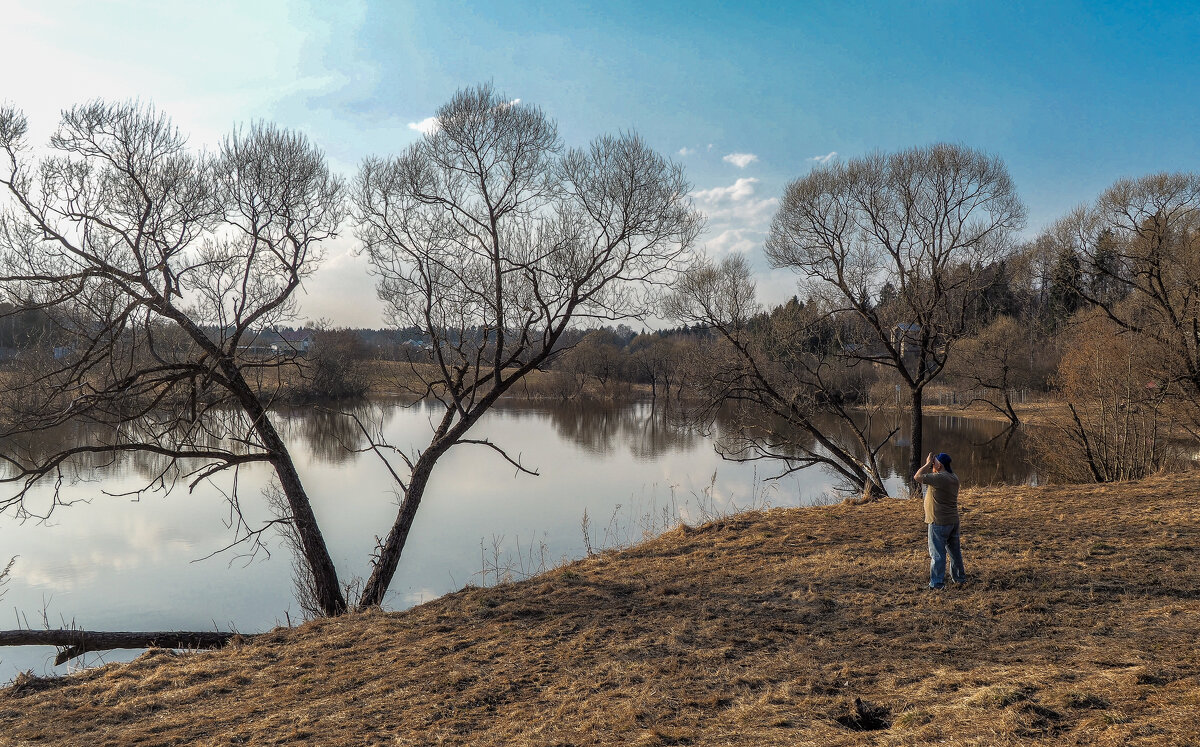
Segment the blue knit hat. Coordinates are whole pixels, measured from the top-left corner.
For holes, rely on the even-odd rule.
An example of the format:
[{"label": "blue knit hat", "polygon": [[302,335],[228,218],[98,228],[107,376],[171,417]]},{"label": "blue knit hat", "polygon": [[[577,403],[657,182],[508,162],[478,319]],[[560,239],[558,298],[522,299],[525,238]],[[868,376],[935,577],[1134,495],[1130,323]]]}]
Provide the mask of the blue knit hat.
[{"label": "blue knit hat", "polygon": [[936,458],[944,467],[944,468],[953,473],[953,470],[951,466],[951,458],[949,454],[945,453],[939,453]]}]

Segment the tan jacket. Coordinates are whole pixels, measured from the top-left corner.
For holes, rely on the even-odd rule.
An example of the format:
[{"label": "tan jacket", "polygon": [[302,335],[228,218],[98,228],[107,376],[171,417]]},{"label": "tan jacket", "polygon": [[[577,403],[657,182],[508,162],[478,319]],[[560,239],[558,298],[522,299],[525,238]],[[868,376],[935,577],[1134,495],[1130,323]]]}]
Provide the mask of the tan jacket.
[{"label": "tan jacket", "polygon": [[957,500],[959,491],[959,480],[955,474],[944,470],[940,472],[931,472],[920,476],[919,481],[927,486],[924,499],[925,524],[954,525],[959,523],[959,517]]}]

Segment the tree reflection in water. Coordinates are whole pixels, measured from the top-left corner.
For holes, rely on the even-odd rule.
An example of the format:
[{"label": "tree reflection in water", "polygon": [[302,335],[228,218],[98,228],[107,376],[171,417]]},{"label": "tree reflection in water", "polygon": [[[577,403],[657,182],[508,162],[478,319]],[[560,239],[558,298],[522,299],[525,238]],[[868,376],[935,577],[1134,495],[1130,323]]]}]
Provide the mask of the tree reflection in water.
[{"label": "tree reflection in water", "polygon": [[[638,461],[651,461],[668,452],[693,449],[710,437],[719,451],[724,440],[735,438],[739,420],[731,408],[723,411],[716,419],[712,433],[706,434],[646,402],[620,404],[586,401],[582,402],[529,405],[512,401],[501,408],[511,415],[542,416],[550,420],[559,436],[595,454],[610,455],[624,448]],[[952,453],[956,467],[968,485],[1023,484],[1036,481],[1037,477],[1031,466],[1029,451],[1022,430],[1010,427],[1004,422],[949,415],[925,416],[925,430],[930,450]],[[880,452],[880,464],[888,479],[903,480],[909,459],[906,433],[910,430],[906,414],[893,422],[879,421],[873,425],[871,438],[879,437],[898,427],[897,434]],[[779,436],[812,446],[810,435],[795,431],[788,432],[775,423]],[[827,426],[833,432],[847,426],[831,417]],[[764,469],[763,474],[776,474],[785,468],[781,463],[776,470]]]},{"label": "tree reflection in water", "polygon": [[[508,401],[495,408],[510,418],[548,419],[559,436],[593,454],[608,456],[626,451],[634,461],[652,461],[667,453],[694,450],[710,437],[719,449],[723,440],[735,436],[739,421],[730,410],[717,418],[712,434],[704,434],[645,402],[617,404],[592,401],[559,403]],[[1030,465],[1029,451],[1022,429],[1009,429],[1004,422],[948,415],[925,417],[929,450],[951,452],[957,470],[968,485],[1023,484],[1038,479]],[[279,408],[284,438],[304,445],[313,460],[334,466],[351,464],[366,443],[355,417],[368,427],[386,427],[404,406],[423,412],[425,403],[405,403],[394,399],[312,406]],[[171,467],[169,460],[140,451],[114,460],[111,456],[81,454],[68,465],[67,480],[97,481],[107,477],[133,475],[151,481]],[[73,425],[29,435],[21,447],[35,454],[51,453],[69,443],[86,443],[102,436],[104,427],[93,423]],[[908,461],[907,415],[898,422],[881,422],[875,427],[883,434],[899,425],[898,435],[880,452],[881,467],[890,479],[901,480]],[[810,438],[805,434],[785,431],[776,423],[780,437],[792,439]],[[784,471],[782,463],[778,469],[764,468],[761,473],[769,475]],[[832,431],[844,426],[831,420],[828,426]],[[222,417],[221,413],[210,413],[208,417]],[[120,427],[137,427],[127,422]]]},{"label": "tree reflection in water", "polygon": [[635,460],[650,461],[668,452],[694,449],[704,437],[692,428],[676,426],[664,413],[647,402],[640,402],[617,405],[593,401],[558,404],[546,409],[545,413],[553,424],[558,435],[592,453],[603,455],[615,453],[617,449],[626,448]]},{"label": "tree reflection in water", "polygon": [[[1012,428],[1005,422],[950,415],[924,417],[924,431],[929,451],[950,453],[965,485],[1025,484],[1038,481],[1031,465],[1030,454],[1022,428]],[[793,444],[798,455],[801,449],[819,449],[812,436],[781,421],[761,422],[732,407],[727,407],[718,413],[711,430],[703,436],[711,438],[716,450],[734,460],[744,440],[742,429],[752,426],[781,444],[778,453],[788,453],[787,444]],[[879,443],[890,431],[895,433],[878,454],[878,460],[883,477],[890,482],[889,491],[893,496],[903,494],[894,485],[908,480],[909,444],[906,434],[910,431],[909,415],[902,414],[874,418],[867,430],[871,443]],[[814,418],[826,434],[844,444],[853,444],[848,425],[838,418],[828,416]],[[788,468],[786,461],[763,459],[763,474],[769,478],[785,472]]]},{"label": "tree reflection in water", "polygon": [[391,419],[396,409],[396,403],[374,403],[365,399],[351,402],[335,402],[299,407],[277,408],[281,418],[280,429],[285,439],[303,443],[311,457],[320,462],[332,465],[342,465],[353,461],[361,450],[367,447],[367,441],[360,424],[370,429],[384,427]]}]

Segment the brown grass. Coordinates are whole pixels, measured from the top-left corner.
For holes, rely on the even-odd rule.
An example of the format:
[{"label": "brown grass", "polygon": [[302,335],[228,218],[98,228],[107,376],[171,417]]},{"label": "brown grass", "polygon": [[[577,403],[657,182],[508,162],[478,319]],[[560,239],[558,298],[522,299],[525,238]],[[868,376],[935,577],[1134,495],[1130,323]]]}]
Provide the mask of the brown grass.
[{"label": "brown grass", "polygon": [[[1014,409],[1022,424],[1033,425],[1047,425],[1068,413],[1066,402],[1057,400],[1046,399],[1014,404]],[[994,408],[982,403],[974,403],[970,405],[946,405],[925,403],[922,408],[925,415],[950,415],[1002,422],[1009,422],[1005,415]]]},{"label": "brown grass", "polygon": [[523,583],[462,591],[405,612],[352,615],[278,631],[213,653],[150,652],[131,664],[106,666],[57,681],[26,678],[0,695],[0,744],[643,745],[1049,744],[1192,745],[1200,706],[1200,563],[1200,508],[1192,474],[1107,486],[987,489],[964,493],[964,547],[971,579],[967,587],[927,592],[923,525],[916,501],[749,513],[694,529],[682,528],[627,551],[588,558]]}]

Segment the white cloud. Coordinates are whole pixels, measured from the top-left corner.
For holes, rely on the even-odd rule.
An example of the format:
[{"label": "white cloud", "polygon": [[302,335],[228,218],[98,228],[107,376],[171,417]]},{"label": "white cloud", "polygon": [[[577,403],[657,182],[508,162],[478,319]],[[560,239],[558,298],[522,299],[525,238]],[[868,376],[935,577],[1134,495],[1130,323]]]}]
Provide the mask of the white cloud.
[{"label": "white cloud", "polygon": [[686,147],[682,147],[677,151],[678,155],[683,156],[689,156],[695,153],[695,149],[690,148]]},{"label": "white cloud", "polygon": [[814,156],[807,159],[808,161],[823,165],[828,163],[837,157],[838,153],[832,150],[829,154]]},{"label": "white cloud", "polygon": [[425,135],[429,135],[437,131],[440,125],[436,117],[430,116],[418,122],[409,122],[407,126],[411,130],[417,131]]},{"label": "white cloud", "polygon": [[761,245],[778,204],[778,198],[757,196],[758,178],[744,177],[736,179],[733,184],[701,190],[691,193],[696,206],[708,219],[708,236],[707,245],[710,252],[717,256],[735,252],[749,252]]},{"label": "white cloud", "polygon": [[693,198],[702,205],[715,205],[723,202],[743,200],[753,195],[755,190],[754,185],[760,181],[756,178],[744,177],[736,180],[734,184],[727,187],[716,187],[704,190],[698,190],[692,194]]},{"label": "white cloud", "polygon": [[384,306],[374,292],[376,278],[372,277],[366,256],[357,252],[355,243],[349,236],[338,236],[326,245],[326,257],[312,276],[306,280],[298,297],[301,315],[309,320],[329,319],[336,325],[376,328],[382,325]]},{"label": "white cloud", "polygon": [[759,160],[756,154],[748,153],[742,153],[736,152],[725,155],[722,160],[732,164],[740,168],[744,168],[748,165]]},{"label": "white cloud", "polygon": [[707,146],[706,150],[710,153],[713,149],[715,144],[710,143]]}]

